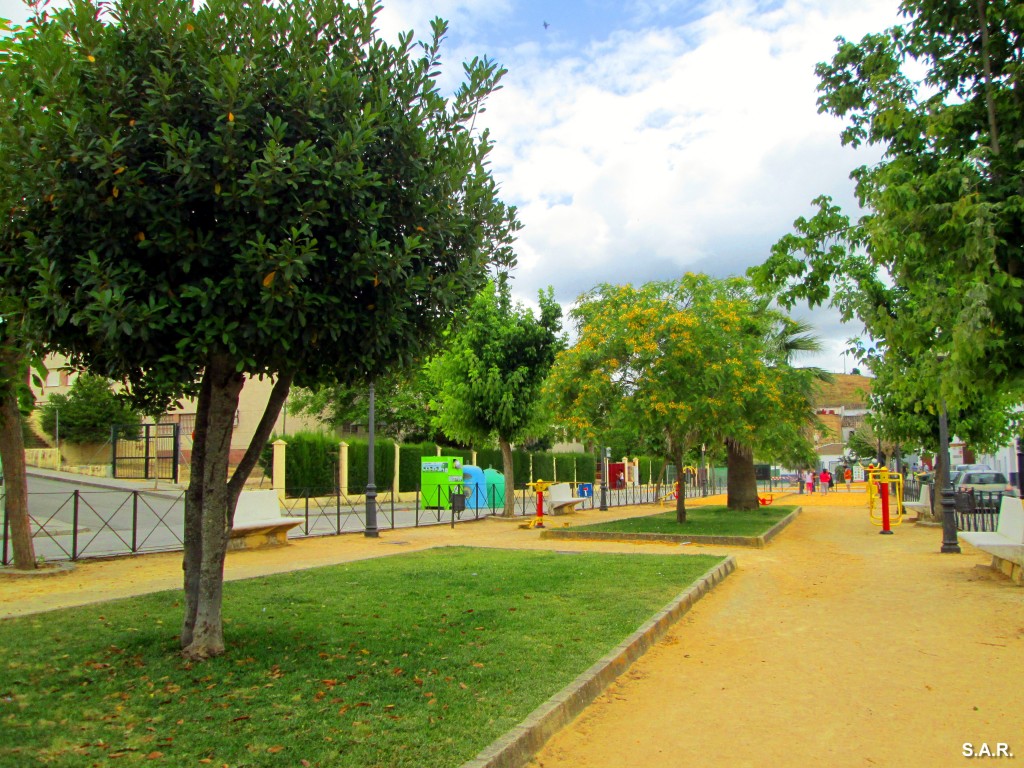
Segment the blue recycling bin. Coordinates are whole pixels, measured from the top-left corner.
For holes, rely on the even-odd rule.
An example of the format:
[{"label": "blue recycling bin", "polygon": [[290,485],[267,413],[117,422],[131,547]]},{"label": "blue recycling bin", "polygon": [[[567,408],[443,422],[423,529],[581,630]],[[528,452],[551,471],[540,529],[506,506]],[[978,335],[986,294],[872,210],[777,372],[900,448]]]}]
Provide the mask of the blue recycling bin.
[{"label": "blue recycling bin", "polygon": [[465,465],[463,468],[463,482],[466,499],[466,508],[476,510],[486,507],[486,498],[485,494],[486,486],[484,471],[477,466]]}]

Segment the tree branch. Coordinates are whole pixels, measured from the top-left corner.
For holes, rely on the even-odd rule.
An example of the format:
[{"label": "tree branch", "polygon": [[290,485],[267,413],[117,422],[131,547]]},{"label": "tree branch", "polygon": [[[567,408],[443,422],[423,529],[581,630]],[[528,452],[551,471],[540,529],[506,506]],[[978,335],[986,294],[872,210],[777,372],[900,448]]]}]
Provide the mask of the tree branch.
[{"label": "tree branch", "polygon": [[270,436],[288,394],[294,375],[290,373],[281,375],[274,384],[269,400],[244,456],[236,468],[228,484],[229,502],[229,509],[234,510],[234,504],[253,469],[263,448]]}]

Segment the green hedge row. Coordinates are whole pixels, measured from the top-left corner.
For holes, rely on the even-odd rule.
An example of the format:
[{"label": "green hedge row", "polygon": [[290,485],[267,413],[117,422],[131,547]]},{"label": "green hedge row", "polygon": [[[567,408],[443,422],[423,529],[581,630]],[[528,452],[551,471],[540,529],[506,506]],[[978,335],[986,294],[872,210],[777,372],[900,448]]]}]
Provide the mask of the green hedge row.
[{"label": "green hedge row", "polygon": [[[314,432],[299,432],[285,438],[288,445],[286,456],[286,495],[299,496],[305,493],[326,494],[335,492],[337,486],[340,437]],[[512,455],[516,486],[521,486],[532,478],[551,479],[556,476],[559,481],[596,482],[596,460],[591,454],[558,454],[515,450]],[[433,443],[399,445],[399,489],[403,492],[418,490],[420,481],[420,459],[437,455],[437,446]],[[367,484],[368,441],[364,439],[349,440],[348,463],[349,490],[353,493],[361,493]],[[390,490],[394,475],[395,443],[391,439],[375,439],[375,484],[378,490]],[[500,448],[485,448],[477,451],[477,465],[484,468],[492,467],[501,471],[503,465]],[[272,478],[272,443],[280,438],[274,435],[261,453],[259,462],[267,477]],[[472,450],[442,446],[442,455],[459,457],[464,463],[471,463]],[[646,482],[646,476],[642,470],[641,477]]]}]

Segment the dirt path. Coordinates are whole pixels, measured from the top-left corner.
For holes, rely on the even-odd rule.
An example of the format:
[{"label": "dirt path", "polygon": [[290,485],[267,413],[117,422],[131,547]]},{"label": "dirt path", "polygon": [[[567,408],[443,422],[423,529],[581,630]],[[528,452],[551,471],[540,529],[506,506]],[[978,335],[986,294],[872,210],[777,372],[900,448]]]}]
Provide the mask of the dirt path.
[{"label": "dirt path", "polygon": [[868,523],[862,495],[842,493],[814,498],[801,517],[765,551],[737,551],[739,568],[578,719],[554,737],[532,763],[539,768],[754,766],[946,766],[977,763],[962,756],[962,743],[1007,743],[1021,761],[1024,753],[1024,590],[989,572],[988,557],[965,545],[962,556],[938,554],[942,530],[908,525],[885,537]]},{"label": "dirt path", "polygon": [[[1021,761],[1024,755],[1024,590],[988,570],[988,557],[964,544],[964,555],[939,555],[941,530],[908,525],[885,537],[869,524],[863,494],[841,492],[827,497],[791,497],[791,503],[804,503],[804,513],[766,549],[546,541],[512,523],[487,520],[453,529],[440,527],[383,532],[379,540],[350,536],[300,540],[283,549],[229,553],[225,575],[233,579],[447,545],[672,553],[731,553],[740,567],[579,718],[554,737],[534,761],[536,768],[807,766],[947,766],[977,763],[962,756],[962,743],[1007,743]],[[181,587],[180,553],[81,562],[72,572],[54,578],[0,579],[0,618]],[[651,512],[647,507],[583,513],[565,519],[575,524]]]}]

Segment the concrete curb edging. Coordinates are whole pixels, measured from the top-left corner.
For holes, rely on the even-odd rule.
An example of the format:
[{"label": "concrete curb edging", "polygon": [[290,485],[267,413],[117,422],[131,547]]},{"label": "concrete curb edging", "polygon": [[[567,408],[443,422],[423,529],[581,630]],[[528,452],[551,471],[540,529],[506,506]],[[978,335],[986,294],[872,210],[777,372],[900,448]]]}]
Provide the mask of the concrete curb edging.
[{"label": "concrete curb edging", "polygon": [[471,760],[462,764],[461,768],[523,768],[550,737],[576,717],[601,693],[636,660],[665,635],[669,628],[688,612],[692,606],[736,568],[735,558],[730,556],[706,573],[636,631],[567,686],[533,711],[524,721],[493,743]]},{"label": "concrete curb edging", "polygon": [[691,543],[727,546],[746,546],[762,549],[786,527],[791,524],[802,511],[802,507],[798,507],[762,535],[757,537],[684,535],[648,533],[631,533],[607,531],[587,531],[581,530],[547,529],[542,531],[540,537],[544,539],[611,541],[631,542],[629,541]]}]

